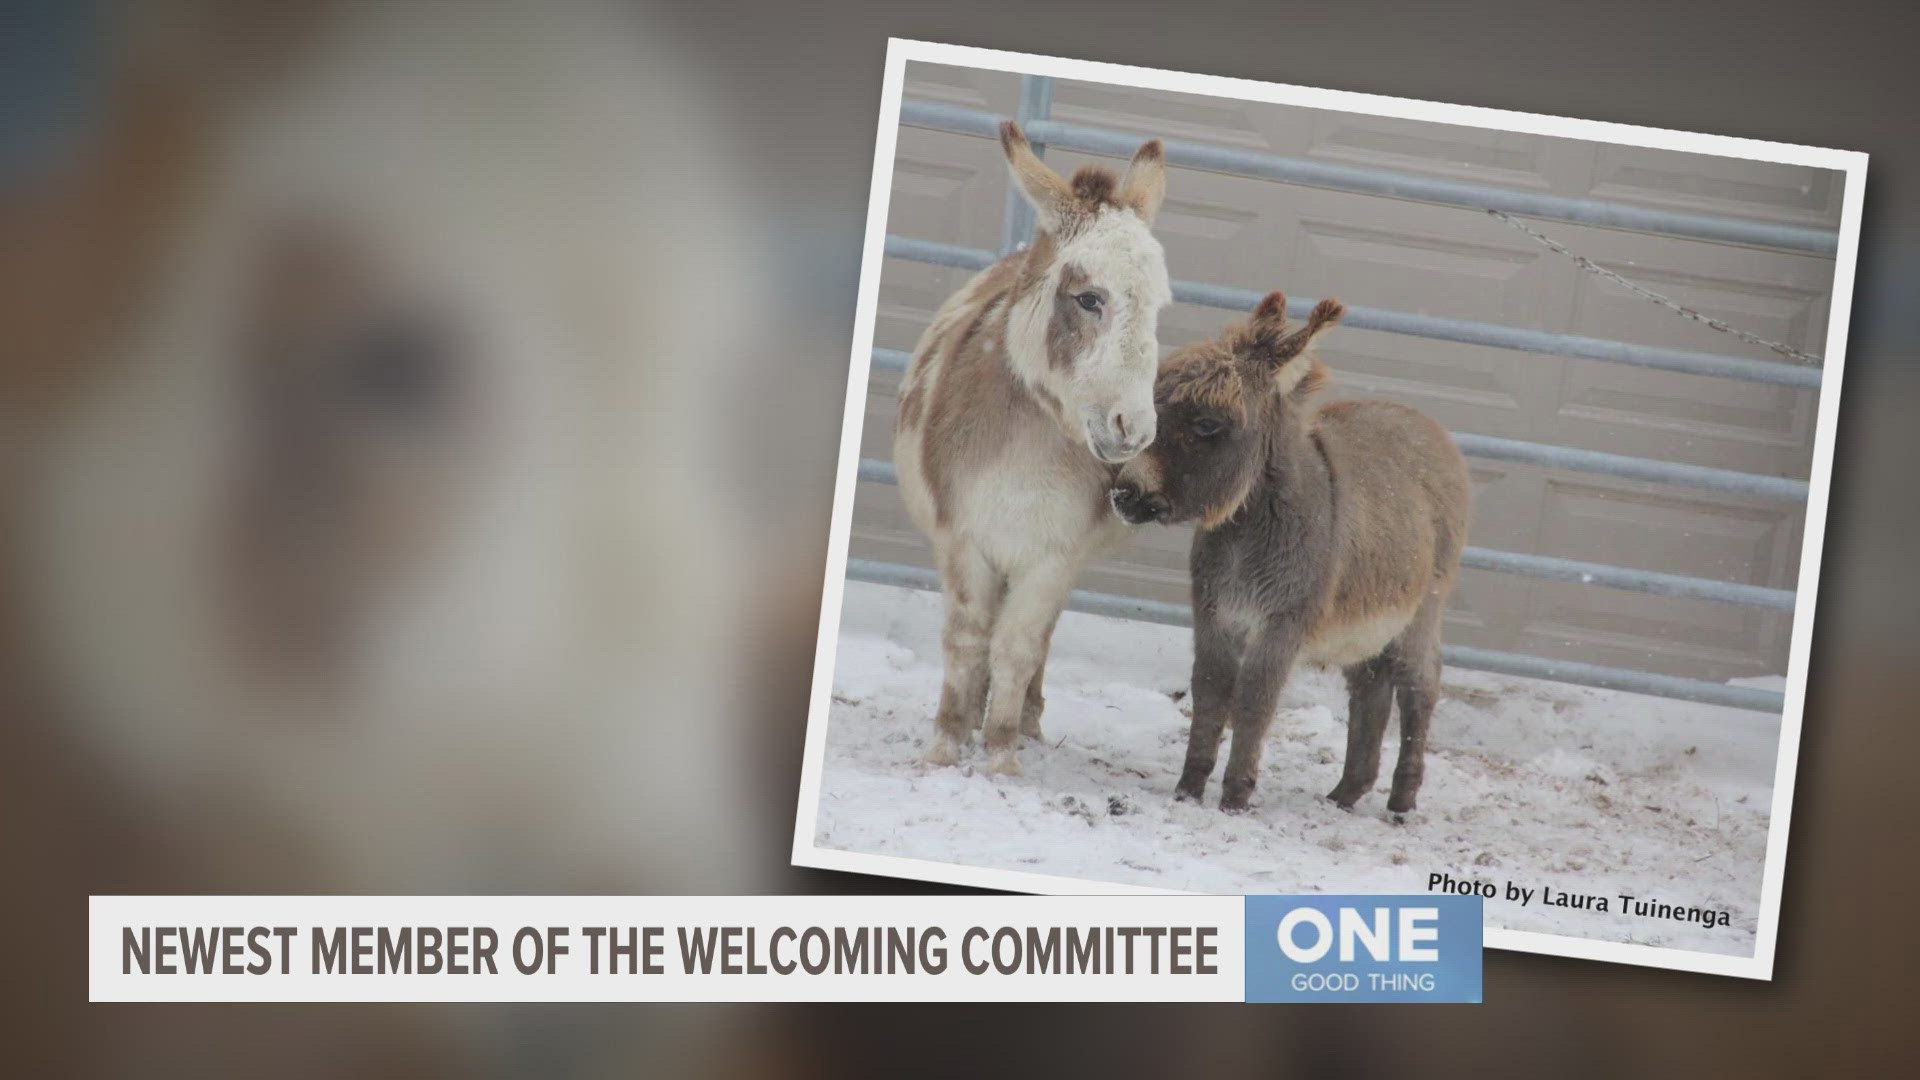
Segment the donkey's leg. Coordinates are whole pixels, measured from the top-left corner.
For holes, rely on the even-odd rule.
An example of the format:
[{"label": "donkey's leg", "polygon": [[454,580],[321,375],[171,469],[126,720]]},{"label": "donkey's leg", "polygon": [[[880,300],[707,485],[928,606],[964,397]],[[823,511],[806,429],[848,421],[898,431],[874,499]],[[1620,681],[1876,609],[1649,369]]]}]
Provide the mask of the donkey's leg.
[{"label": "donkey's leg", "polygon": [[1233,728],[1233,739],[1223,780],[1220,809],[1231,812],[1243,811],[1255,786],[1265,738],[1272,721],[1280,693],[1288,677],[1303,638],[1300,628],[1286,624],[1271,624],[1250,639],[1234,687],[1230,718]]},{"label": "donkey's leg", "polygon": [[1395,677],[1397,681],[1401,743],[1388,804],[1389,812],[1402,813],[1415,809],[1418,792],[1423,780],[1429,727],[1439,692],[1441,666],[1439,631],[1442,604],[1439,598],[1428,599],[1400,641],[1400,654]]},{"label": "donkey's leg", "polygon": [[1211,614],[1196,607],[1195,655],[1190,686],[1192,717],[1183,771],[1175,790],[1175,799],[1181,801],[1200,801],[1217,760],[1218,749],[1227,721],[1245,641],[1228,633]]},{"label": "donkey's leg", "polygon": [[959,544],[941,555],[945,619],[943,632],[944,678],[936,720],[936,738],[924,761],[931,766],[955,765],[979,723],[988,698],[990,633],[1001,598],[1002,584],[997,573],[975,549]]},{"label": "donkey's leg", "polygon": [[1040,662],[1028,684],[1020,724],[1021,736],[1039,741],[1044,738],[1039,720],[1044,709],[1043,680],[1052,637],[1060,612],[1056,610],[1053,617],[1048,623],[1042,637]]},{"label": "donkey's leg", "polygon": [[1348,809],[1371,790],[1378,776],[1382,742],[1393,700],[1397,662],[1391,646],[1382,654],[1344,669],[1349,695],[1348,736],[1345,762],[1341,780],[1327,797],[1343,809]]},{"label": "donkey's leg", "polygon": [[1011,689],[989,695],[983,742],[990,756],[989,767],[994,772],[1016,774],[1020,772],[1016,746],[1029,689],[1045,657],[1048,633],[1070,588],[1075,566],[1071,559],[1059,558],[1038,562],[1009,573],[1006,592],[993,625],[989,649],[992,687]]}]

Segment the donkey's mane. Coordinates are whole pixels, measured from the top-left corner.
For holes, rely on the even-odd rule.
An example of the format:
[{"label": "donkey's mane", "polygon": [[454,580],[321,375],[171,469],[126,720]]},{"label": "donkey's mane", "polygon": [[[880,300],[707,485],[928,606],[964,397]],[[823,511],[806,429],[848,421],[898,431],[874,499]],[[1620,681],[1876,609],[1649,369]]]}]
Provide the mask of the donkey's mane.
[{"label": "donkey's mane", "polygon": [[1314,413],[1318,411],[1317,395],[1326,387],[1330,377],[1329,369],[1317,358],[1311,358],[1309,362],[1311,366],[1294,388],[1289,395],[1296,405],[1310,406]]},{"label": "donkey's mane", "polygon": [[1108,169],[1095,165],[1086,165],[1076,171],[1071,180],[1071,188],[1075,196],[1083,203],[1086,210],[1096,210],[1104,206],[1119,207],[1123,205],[1118,197],[1119,178]]},{"label": "donkey's mane", "polygon": [[[1237,350],[1231,352],[1211,351],[1172,364],[1163,370],[1157,387],[1158,395],[1167,400],[1191,401],[1233,411],[1243,416],[1274,378],[1269,361],[1249,359],[1245,352]],[[1310,365],[1287,395],[1294,405],[1315,412],[1318,407],[1317,396],[1328,384],[1330,372],[1317,357],[1310,357],[1304,362]],[[1233,344],[1231,332],[1222,344],[1231,348]]]},{"label": "donkey's mane", "polygon": [[1162,373],[1157,391],[1168,400],[1192,401],[1245,414],[1246,395],[1240,363],[1233,355],[1210,353],[1191,357],[1171,365]]}]

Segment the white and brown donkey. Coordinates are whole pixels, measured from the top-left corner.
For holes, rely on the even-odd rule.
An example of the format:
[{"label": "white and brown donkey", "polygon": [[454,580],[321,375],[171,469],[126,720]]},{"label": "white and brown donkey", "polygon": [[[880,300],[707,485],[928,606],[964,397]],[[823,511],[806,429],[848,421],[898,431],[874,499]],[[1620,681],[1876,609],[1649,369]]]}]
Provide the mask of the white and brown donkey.
[{"label": "white and brown donkey", "polygon": [[1154,440],[1158,311],[1172,299],[1162,249],[1148,230],[1163,197],[1165,172],[1161,143],[1152,140],[1139,148],[1122,180],[1093,165],[1065,180],[1037,158],[1017,125],[1002,123],[999,136],[1014,179],[1037,212],[1034,242],[983,270],[944,304],[921,339],[902,387],[894,456],[909,513],[932,541],[945,595],[945,676],[928,764],[953,765],[978,725],[994,772],[1019,773],[1016,744],[1022,734],[1039,737],[1042,673],[1052,630],[1079,569],[1129,528],[1111,513],[1107,495],[1117,468]]}]

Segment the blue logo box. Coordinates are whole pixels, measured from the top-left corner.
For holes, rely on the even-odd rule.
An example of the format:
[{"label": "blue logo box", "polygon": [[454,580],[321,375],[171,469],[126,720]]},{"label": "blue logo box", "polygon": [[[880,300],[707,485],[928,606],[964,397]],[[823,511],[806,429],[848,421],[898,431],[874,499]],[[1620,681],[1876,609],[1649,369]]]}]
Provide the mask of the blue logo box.
[{"label": "blue logo box", "polygon": [[1246,1002],[1386,1002],[1477,1003],[1481,1001],[1483,932],[1481,897],[1421,894],[1413,895],[1245,896]]}]

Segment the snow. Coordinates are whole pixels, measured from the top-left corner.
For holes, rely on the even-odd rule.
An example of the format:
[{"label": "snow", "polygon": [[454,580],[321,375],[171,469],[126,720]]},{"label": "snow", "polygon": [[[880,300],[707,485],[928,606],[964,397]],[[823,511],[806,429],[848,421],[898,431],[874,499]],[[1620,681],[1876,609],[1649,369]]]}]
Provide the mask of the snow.
[{"label": "snow", "polygon": [[[989,775],[977,746],[959,768],[922,766],[941,681],[939,596],[934,593],[847,582],[814,838],[817,847],[1120,884],[1218,894],[1306,892],[1426,892],[1430,872],[1492,884],[1502,895],[1486,902],[1488,926],[1740,956],[1753,955],[1779,729],[1777,715],[1448,668],[1433,725],[1420,809],[1396,824],[1384,808],[1394,743],[1390,733],[1380,786],[1349,813],[1325,801],[1344,759],[1346,694],[1338,671],[1299,667],[1282,696],[1250,812],[1240,816],[1219,812],[1217,769],[1205,805],[1172,802],[1171,791],[1185,752],[1189,630],[1068,612],[1058,625],[1046,677],[1045,740],[1023,747],[1024,776]],[[1726,909],[1731,925],[1714,926],[1622,912],[1621,894],[1672,905]],[[1607,897],[1607,912],[1541,906],[1541,887]],[[1529,905],[1505,898],[1507,882],[1533,892]]]}]

